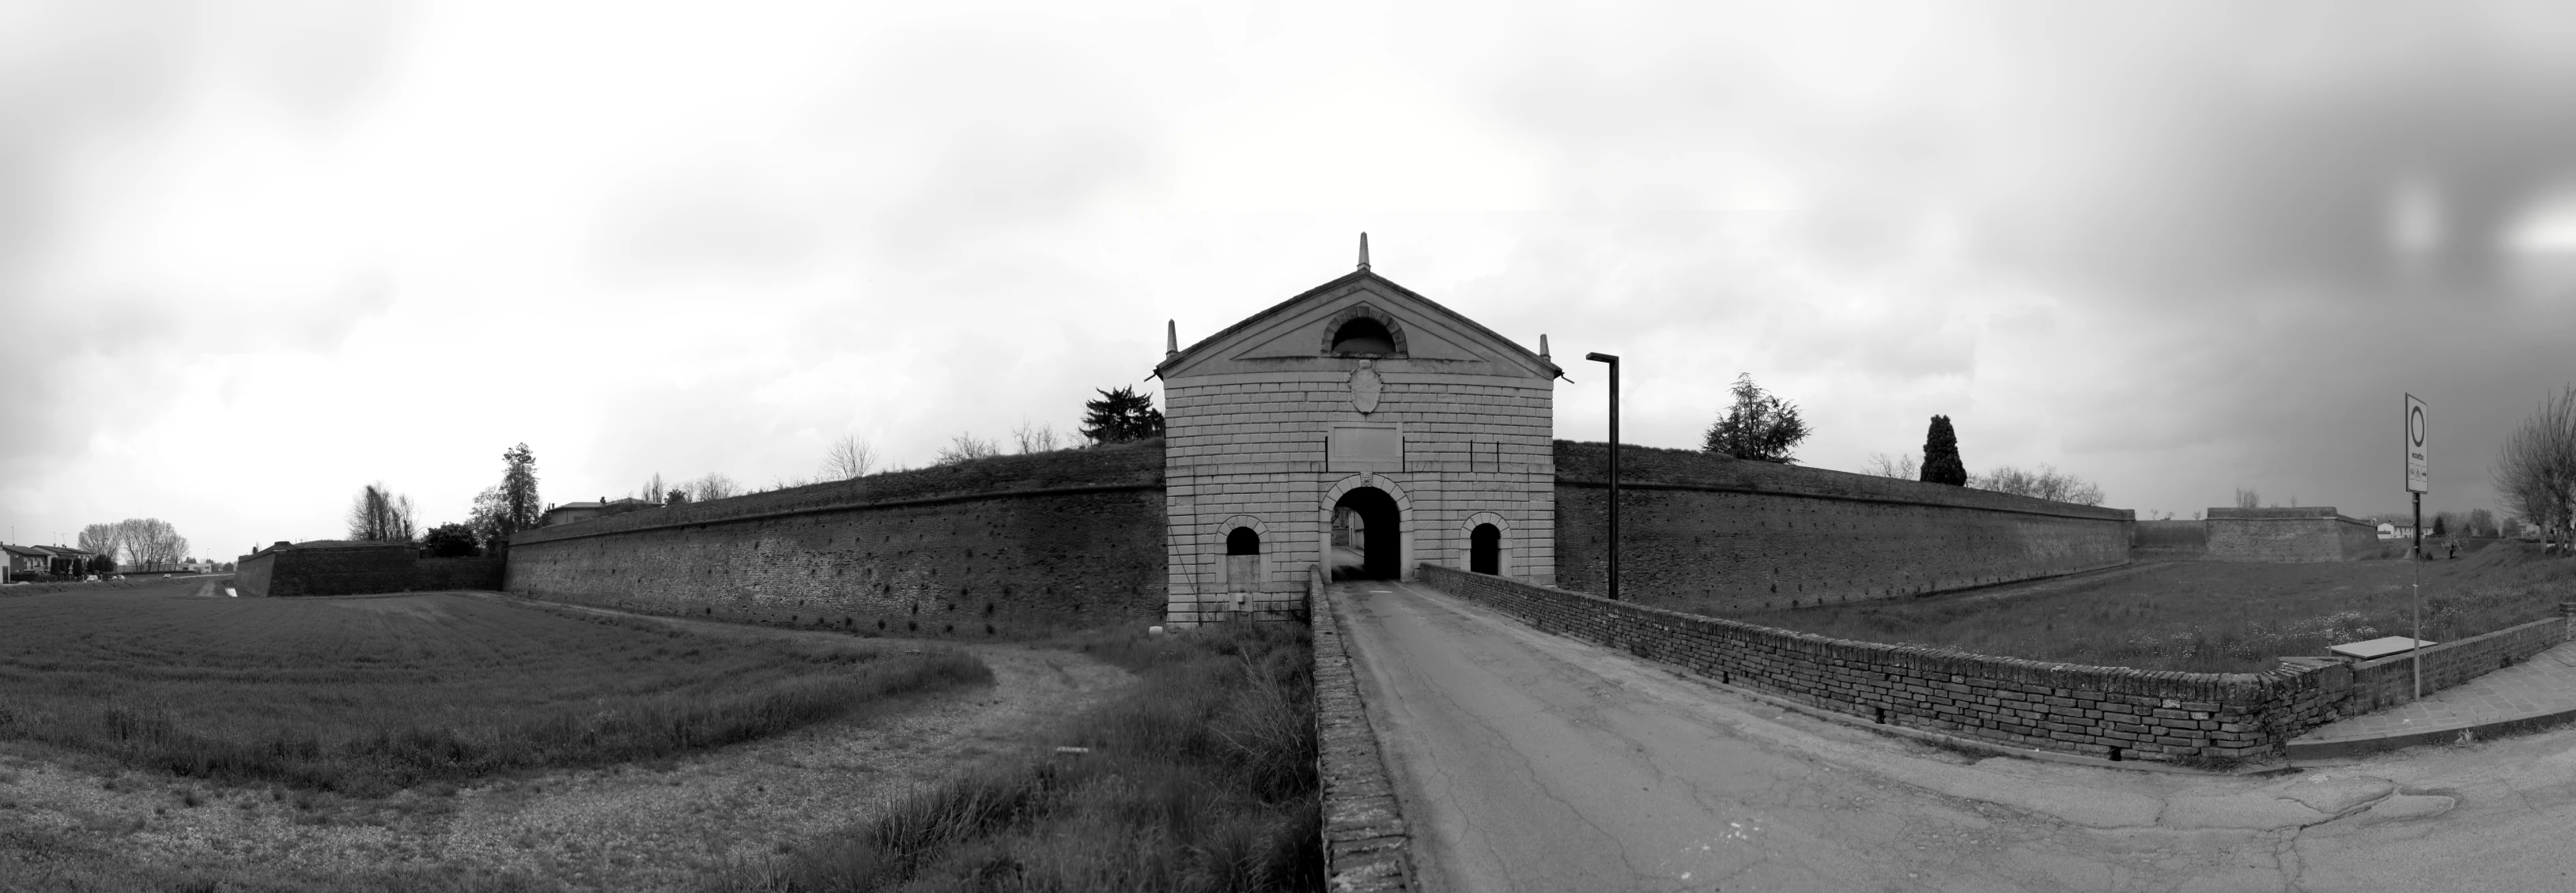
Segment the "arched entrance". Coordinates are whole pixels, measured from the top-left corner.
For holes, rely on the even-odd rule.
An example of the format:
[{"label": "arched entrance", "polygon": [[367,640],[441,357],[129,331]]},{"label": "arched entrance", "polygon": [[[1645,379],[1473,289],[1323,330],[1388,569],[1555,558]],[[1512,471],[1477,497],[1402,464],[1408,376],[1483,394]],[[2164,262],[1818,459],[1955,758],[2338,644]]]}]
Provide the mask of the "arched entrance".
[{"label": "arched entrance", "polygon": [[1501,532],[1495,524],[1485,523],[1474,527],[1470,535],[1470,570],[1475,573],[1494,575],[1500,574]]},{"label": "arched entrance", "polygon": [[1332,537],[1332,579],[1396,579],[1402,576],[1402,541],[1401,514],[1397,501],[1386,492],[1375,487],[1354,487],[1342,494],[1330,514],[1334,527]]}]

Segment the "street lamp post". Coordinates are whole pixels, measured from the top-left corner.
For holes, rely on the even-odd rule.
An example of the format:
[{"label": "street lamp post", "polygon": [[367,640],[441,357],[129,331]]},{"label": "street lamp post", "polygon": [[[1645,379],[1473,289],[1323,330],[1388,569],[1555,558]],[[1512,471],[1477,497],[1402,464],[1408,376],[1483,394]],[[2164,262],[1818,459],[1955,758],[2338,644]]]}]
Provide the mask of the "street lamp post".
[{"label": "street lamp post", "polygon": [[1620,531],[1619,416],[1619,356],[1593,352],[1587,355],[1587,360],[1605,363],[1609,368],[1609,439],[1610,443],[1608,469],[1608,541],[1607,598],[1619,601]]}]

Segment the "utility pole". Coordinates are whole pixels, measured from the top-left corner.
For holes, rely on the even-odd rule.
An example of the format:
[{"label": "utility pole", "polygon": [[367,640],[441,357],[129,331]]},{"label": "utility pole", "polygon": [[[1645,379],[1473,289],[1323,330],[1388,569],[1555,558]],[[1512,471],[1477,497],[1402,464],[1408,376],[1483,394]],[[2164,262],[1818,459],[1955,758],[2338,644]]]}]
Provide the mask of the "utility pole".
[{"label": "utility pole", "polygon": [[1609,368],[1609,439],[1610,443],[1608,469],[1608,541],[1607,598],[1619,601],[1620,537],[1619,411],[1619,356],[1593,352],[1586,355],[1588,360],[1607,364]]}]

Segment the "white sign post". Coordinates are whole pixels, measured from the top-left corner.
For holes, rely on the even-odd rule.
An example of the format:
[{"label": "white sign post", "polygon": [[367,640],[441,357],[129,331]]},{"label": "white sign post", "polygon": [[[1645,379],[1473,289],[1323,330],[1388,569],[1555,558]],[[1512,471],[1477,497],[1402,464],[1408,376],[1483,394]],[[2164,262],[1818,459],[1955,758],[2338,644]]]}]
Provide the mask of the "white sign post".
[{"label": "white sign post", "polygon": [[2427,452],[2429,427],[2425,402],[2407,393],[2405,397],[2404,433],[2406,461],[2406,489],[2411,493],[2413,504],[2414,532],[2408,558],[2413,572],[2414,617],[2413,648],[2414,699],[2421,699],[2421,607],[2420,586],[2423,534],[2421,515],[2421,500],[2424,493],[2429,492],[2429,476]]}]

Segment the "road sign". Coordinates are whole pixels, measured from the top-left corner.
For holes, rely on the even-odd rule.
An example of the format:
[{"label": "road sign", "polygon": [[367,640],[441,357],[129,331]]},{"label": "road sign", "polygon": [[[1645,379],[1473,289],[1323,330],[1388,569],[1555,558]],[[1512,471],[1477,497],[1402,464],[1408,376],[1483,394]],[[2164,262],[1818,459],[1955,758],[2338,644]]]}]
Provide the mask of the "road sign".
[{"label": "road sign", "polygon": [[2428,426],[2425,402],[2408,394],[2405,398],[2405,439],[2407,490],[2416,493],[2429,492],[2427,449]]}]

